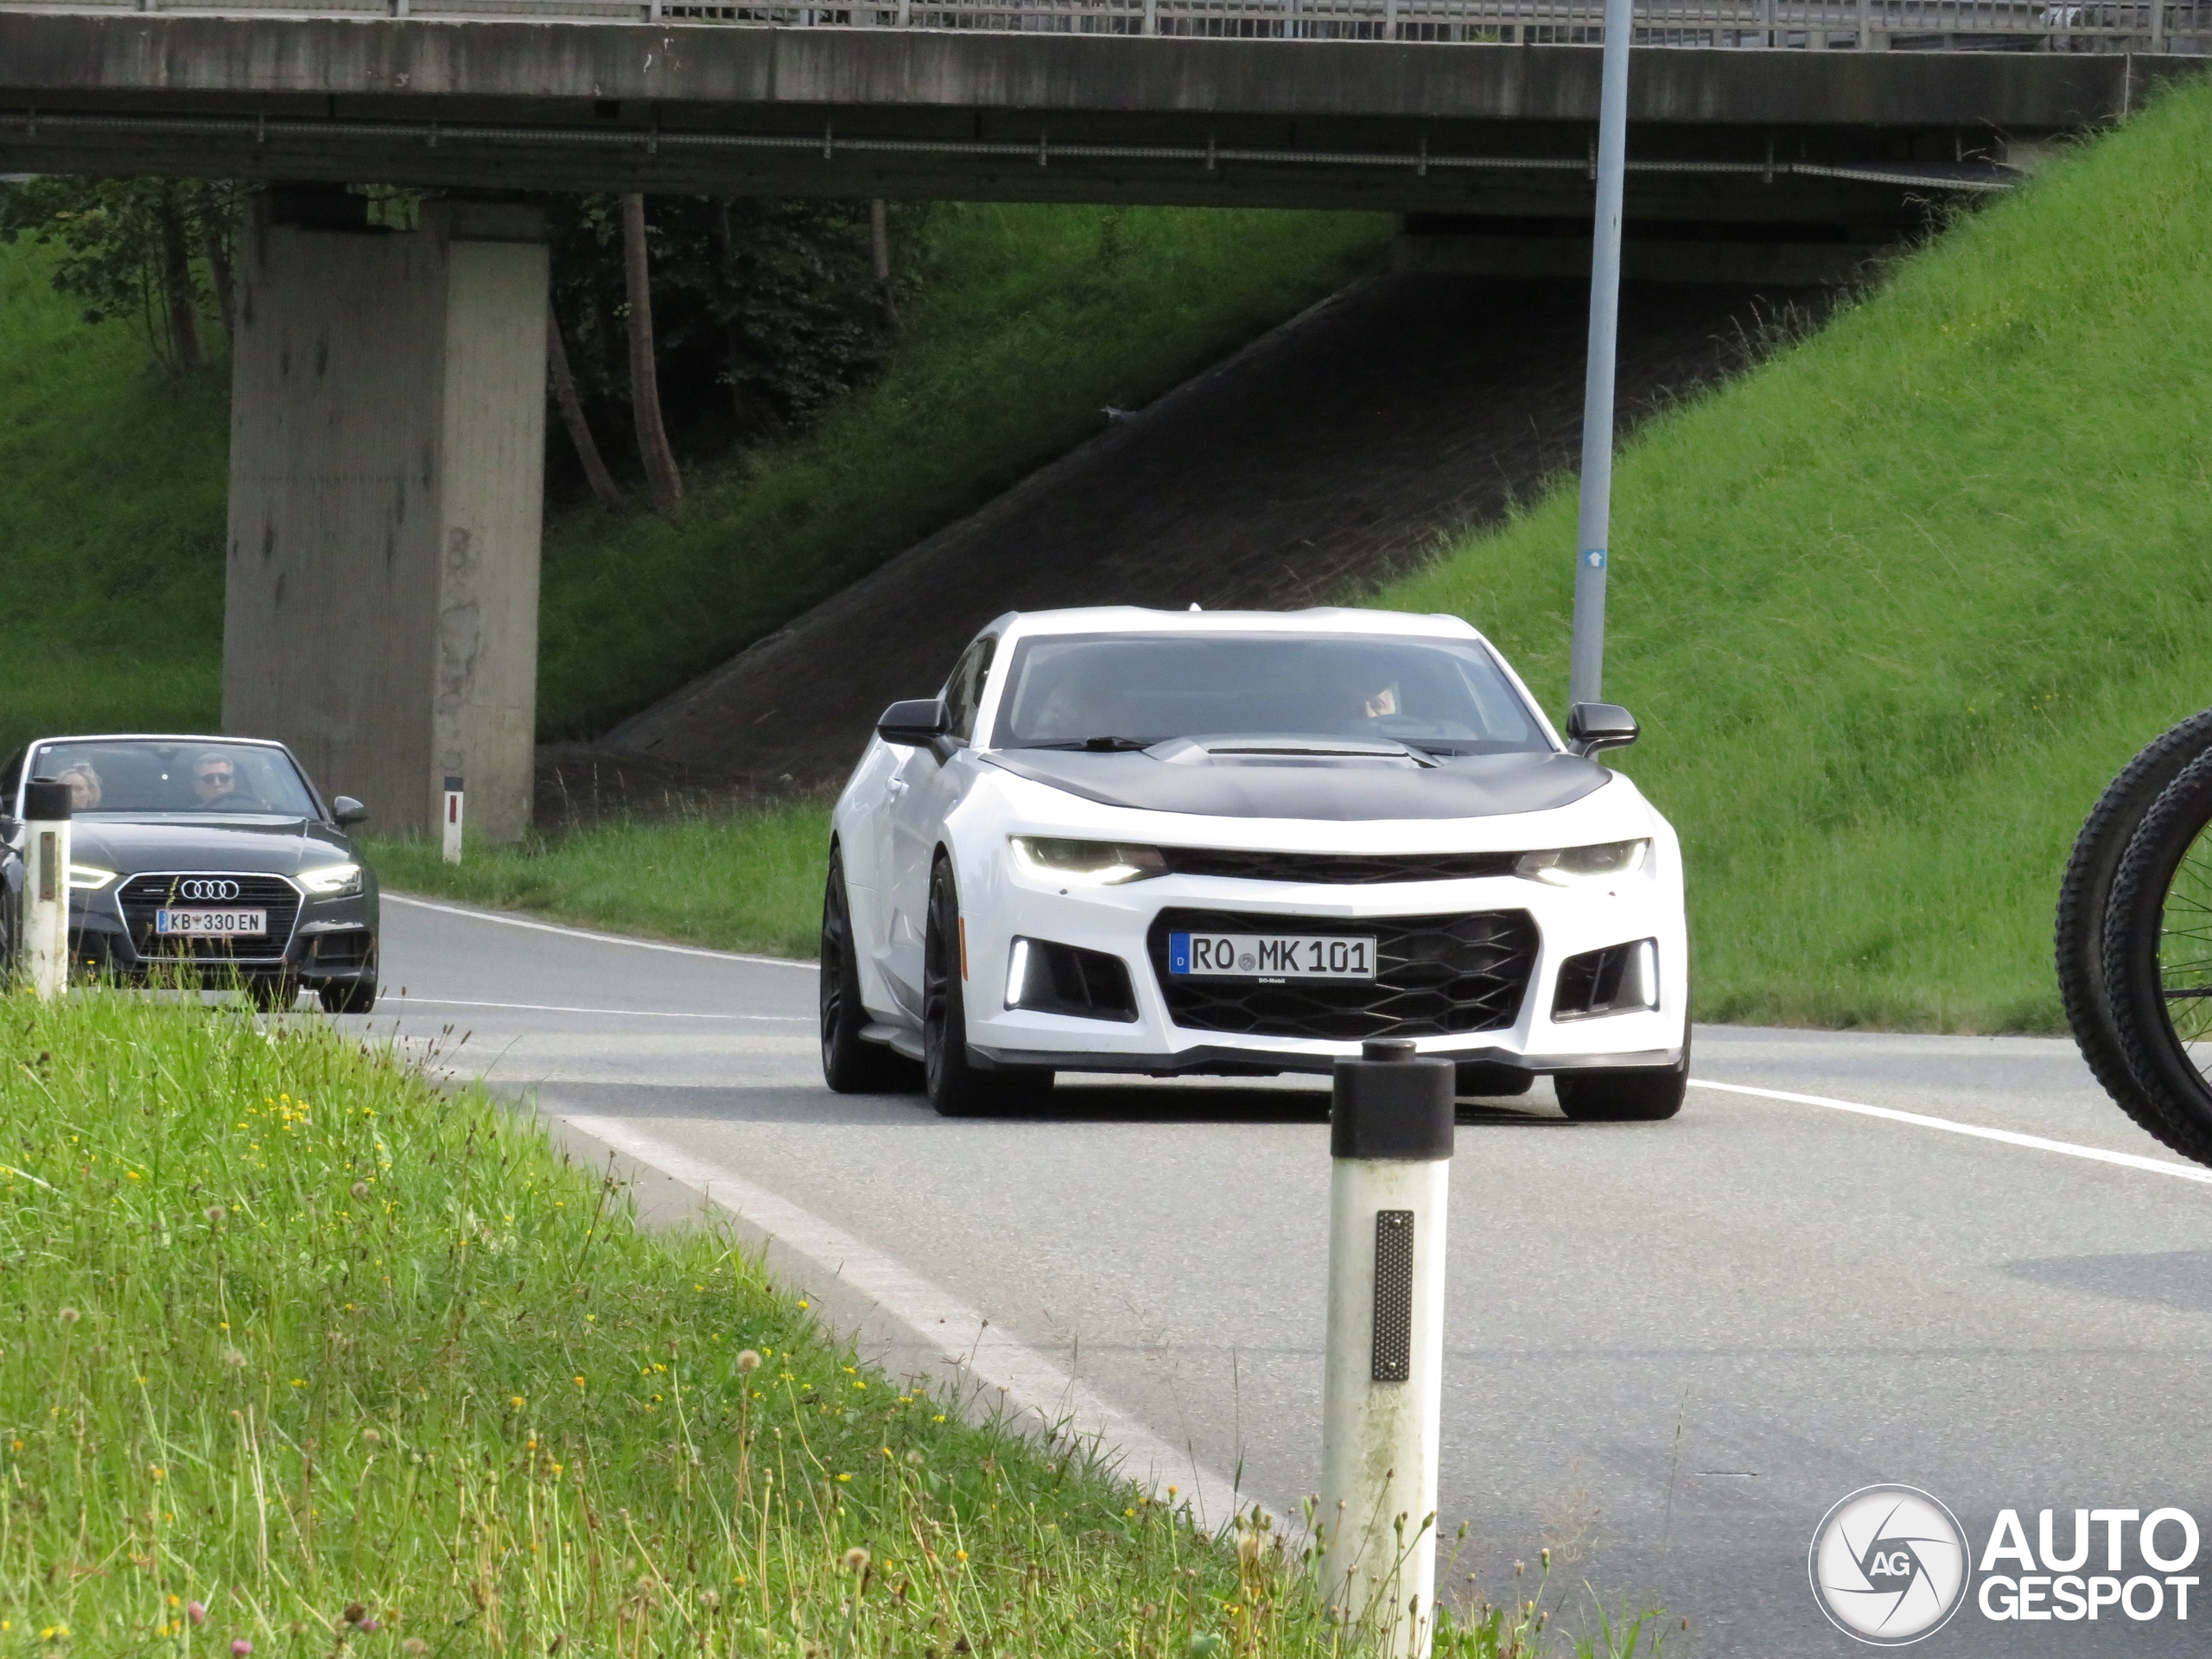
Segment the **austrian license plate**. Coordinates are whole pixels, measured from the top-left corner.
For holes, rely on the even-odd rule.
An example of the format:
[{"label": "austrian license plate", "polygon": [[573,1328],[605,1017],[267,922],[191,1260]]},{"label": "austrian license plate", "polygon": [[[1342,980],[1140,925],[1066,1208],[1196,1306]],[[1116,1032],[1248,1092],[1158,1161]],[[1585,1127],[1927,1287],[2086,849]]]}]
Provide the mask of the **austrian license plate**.
[{"label": "austrian license plate", "polygon": [[1376,973],[1376,944],[1373,937],[1231,934],[1173,932],[1169,937],[1169,968],[1175,976],[1216,976],[1287,980],[1291,978],[1372,980]]},{"label": "austrian license plate", "polygon": [[266,911],[262,909],[160,908],[156,911],[156,933],[166,937],[265,937],[267,933]]}]

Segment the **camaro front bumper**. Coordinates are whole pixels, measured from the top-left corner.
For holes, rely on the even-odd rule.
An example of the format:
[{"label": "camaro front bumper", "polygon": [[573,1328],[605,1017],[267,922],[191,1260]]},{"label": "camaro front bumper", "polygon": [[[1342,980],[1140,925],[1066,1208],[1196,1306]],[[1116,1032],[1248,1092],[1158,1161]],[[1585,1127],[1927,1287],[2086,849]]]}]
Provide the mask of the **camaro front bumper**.
[{"label": "camaro front bumper", "polygon": [[[1672,837],[1655,842],[1649,867],[1609,883],[1558,887],[1512,875],[1353,887],[1174,874],[1114,887],[1058,889],[998,860],[963,884],[966,1007],[970,1054],[985,1065],[1154,1074],[1325,1071],[1371,1036],[1410,1036],[1420,1052],[1523,1073],[1681,1064],[1688,1014],[1688,952]],[[1182,917],[1232,918],[1249,932],[1377,938],[1386,966],[1372,996],[1346,994],[1301,1021],[1297,986],[1276,992],[1283,982],[1238,981],[1255,994],[1211,995],[1170,971],[1162,938]],[[1132,1017],[1098,1018],[1007,1006],[1015,941],[1068,946],[1116,958],[1127,969]],[[1656,976],[1649,1007],[1592,1014],[1557,1010],[1561,969],[1575,958],[1649,939]],[[1440,958],[1471,938],[1487,979],[1453,979],[1459,998],[1388,994],[1389,963],[1420,957]],[[1413,973],[1426,984],[1452,978],[1452,967],[1426,961]]]}]

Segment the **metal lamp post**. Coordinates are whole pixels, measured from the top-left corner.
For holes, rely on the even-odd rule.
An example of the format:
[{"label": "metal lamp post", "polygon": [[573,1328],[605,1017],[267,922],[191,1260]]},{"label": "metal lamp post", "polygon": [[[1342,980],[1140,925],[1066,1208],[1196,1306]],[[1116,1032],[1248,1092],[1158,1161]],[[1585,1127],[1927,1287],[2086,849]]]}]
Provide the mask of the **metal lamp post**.
[{"label": "metal lamp post", "polygon": [[1446,1196],[1453,1135],[1455,1071],[1449,1060],[1417,1058],[1410,1039],[1368,1041],[1361,1058],[1338,1062],[1332,1116],[1332,1191],[1321,1508],[1317,1518],[1329,1605],[1386,1655],[1416,1659],[1428,1653],[1433,1618]]},{"label": "metal lamp post", "polygon": [[1597,179],[1570,672],[1570,703],[1602,702],[1603,667],[1625,155],[1629,55],[1632,22],[1632,0],[1605,0]]}]

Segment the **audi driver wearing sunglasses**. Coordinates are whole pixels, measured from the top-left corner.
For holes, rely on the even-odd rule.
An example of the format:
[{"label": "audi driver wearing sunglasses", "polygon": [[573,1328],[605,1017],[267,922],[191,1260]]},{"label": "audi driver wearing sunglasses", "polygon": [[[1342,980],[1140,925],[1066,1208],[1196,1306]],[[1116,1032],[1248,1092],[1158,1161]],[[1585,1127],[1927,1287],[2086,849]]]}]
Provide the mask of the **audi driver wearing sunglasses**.
[{"label": "audi driver wearing sunglasses", "polygon": [[1637,735],[1625,709],[1577,704],[1562,741],[1503,657],[1461,620],[1349,609],[1209,613],[1105,608],[1001,616],[965,648],[940,696],[892,705],[835,808],[822,940],[821,1040],[826,1080],[841,1092],[924,1086],[939,1111],[965,1114],[1035,1104],[1059,1071],[1255,1076],[1326,1070],[1370,1038],[1402,1038],[1459,1064],[1463,1093],[1513,1096],[1548,1074],[1567,1115],[1582,1119],[1664,1118],[1680,1109],[1688,1067],[1688,968],[1678,838],[1630,780],[1592,758]]}]

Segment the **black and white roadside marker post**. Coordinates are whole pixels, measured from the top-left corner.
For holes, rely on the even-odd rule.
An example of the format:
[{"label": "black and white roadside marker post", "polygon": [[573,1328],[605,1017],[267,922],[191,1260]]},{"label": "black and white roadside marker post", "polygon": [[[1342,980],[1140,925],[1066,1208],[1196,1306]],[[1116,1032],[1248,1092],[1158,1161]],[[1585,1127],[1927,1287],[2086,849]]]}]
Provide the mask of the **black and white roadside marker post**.
[{"label": "black and white roadside marker post", "polygon": [[1407,1659],[1428,1653],[1433,1615],[1446,1201],[1453,1141],[1455,1069],[1449,1060],[1417,1058],[1410,1039],[1368,1041],[1360,1058],[1337,1062],[1331,1134],[1332,1173],[1321,1508],[1316,1517],[1329,1602],[1338,1616],[1365,1632],[1378,1652]]},{"label": "black and white roadside marker post", "polygon": [[27,983],[35,995],[51,1001],[66,990],[69,963],[69,873],[72,854],[72,803],[68,784],[41,779],[26,785],[24,870],[18,963]]},{"label": "black and white roadside marker post", "polygon": [[461,775],[445,775],[442,822],[443,862],[458,866],[462,861],[463,810],[463,779]]}]

